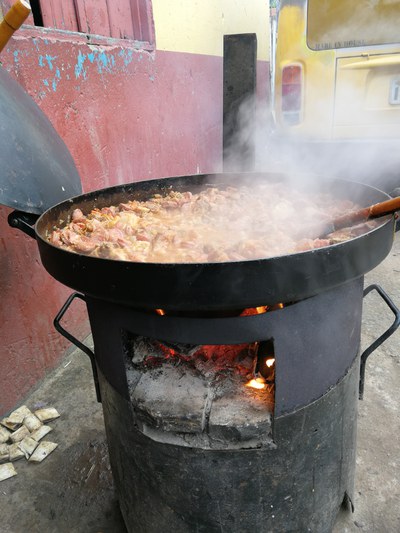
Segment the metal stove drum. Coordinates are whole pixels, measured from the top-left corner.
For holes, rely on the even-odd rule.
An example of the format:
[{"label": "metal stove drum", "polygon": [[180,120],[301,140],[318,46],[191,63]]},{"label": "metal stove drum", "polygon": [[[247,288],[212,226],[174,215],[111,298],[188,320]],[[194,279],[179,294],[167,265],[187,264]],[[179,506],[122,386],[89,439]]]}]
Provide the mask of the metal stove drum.
[{"label": "metal stove drum", "polygon": [[[392,327],[360,356],[360,341],[364,274],[380,263],[389,252],[393,241],[394,218],[389,216],[381,225],[362,236],[326,248],[263,260],[208,264],[142,264],[88,257],[56,248],[47,241],[47,233],[78,206],[84,213],[95,207],[115,204],[132,195],[140,199],[169,188],[195,190],[211,181],[223,184],[232,180],[232,175],[182,177],[120,186],[76,197],[47,210],[33,226],[26,215],[12,214],[9,222],[37,238],[43,265],[52,276],[80,293],[72,295],[56,318],[56,327],[91,356],[98,395],[102,402],[112,469],[122,512],[129,532],[177,531],[182,532],[310,531],[331,532],[340,506],[353,500],[356,445],[357,402],[360,390],[360,362],[363,376],[366,358],[400,323],[399,311],[379,287],[367,288],[376,289],[396,316]],[[59,322],[76,295],[86,301],[94,342],[94,354],[66,332]],[[372,187],[337,180],[330,185],[336,195],[356,199],[365,206],[388,197]],[[283,179],[277,175],[253,174],[245,179]],[[265,369],[264,363],[274,360],[273,371]],[[261,388],[248,387],[252,377]]]}]

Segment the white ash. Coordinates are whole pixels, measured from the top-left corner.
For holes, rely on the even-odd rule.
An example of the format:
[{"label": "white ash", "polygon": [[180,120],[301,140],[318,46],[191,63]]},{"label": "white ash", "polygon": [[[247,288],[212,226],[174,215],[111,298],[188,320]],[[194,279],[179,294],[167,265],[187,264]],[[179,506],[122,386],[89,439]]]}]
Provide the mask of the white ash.
[{"label": "white ash", "polygon": [[204,449],[237,449],[274,446],[272,439],[272,416],[274,401],[273,387],[261,391],[245,387],[246,382],[253,377],[257,352],[250,345],[242,350],[236,347],[227,347],[217,359],[195,356],[204,347],[178,344],[164,344],[137,336],[132,343],[132,350],[126,359],[126,364],[130,396],[138,428],[146,435],[156,441]]},{"label": "white ash", "polygon": [[132,360],[132,364],[136,365],[144,362],[146,358],[153,356],[162,357],[163,353],[162,354],[161,348],[157,348],[150,339],[143,337],[139,336],[134,339],[131,346]]}]

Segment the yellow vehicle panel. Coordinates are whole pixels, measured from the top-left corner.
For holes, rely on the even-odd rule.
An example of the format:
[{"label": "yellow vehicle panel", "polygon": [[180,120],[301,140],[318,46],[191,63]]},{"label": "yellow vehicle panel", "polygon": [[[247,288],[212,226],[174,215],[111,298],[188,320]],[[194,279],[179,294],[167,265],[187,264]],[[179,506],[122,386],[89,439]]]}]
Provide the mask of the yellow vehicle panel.
[{"label": "yellow vehicle panel", "polygon": [[[274,113],[278,133],[290,137],[307,139],[400,138],[400,0],[287,0],[282,0],[278,20],[275,64]],[[291,65],[301,67],[301,71],[294,81],[285,73]],[[390,26],[381,24],[386,20],[394,21]]]},{"label": "yellow vehicle panel", "polygon": [[400,130],[400,53],[394,53],[342,58],[338,58],[337,67],[334,124],[333,137],[338,138],[356,137],[363,138],[375,137],[373,138],[398,137]]},{"label": "yellow vehicle panel", "polygon": [[[307,46],[306,35],[306,5],[289,5],[279,15],[277,33],[278,37],[275,61],[275,92],[274,113],[276,122],[283,133],[287,135],[309,134],[323,137],[330,136],[330,132],[326,131],[327,124],[332,124],[335,71],[330,67],[335,61],[335,51],[329,50],[316,52]],[[301,65],[303,70],[303,90],[301,119],[298,125],[287,124],[282,111],[282,73],[284,68],[292,64]]]}]

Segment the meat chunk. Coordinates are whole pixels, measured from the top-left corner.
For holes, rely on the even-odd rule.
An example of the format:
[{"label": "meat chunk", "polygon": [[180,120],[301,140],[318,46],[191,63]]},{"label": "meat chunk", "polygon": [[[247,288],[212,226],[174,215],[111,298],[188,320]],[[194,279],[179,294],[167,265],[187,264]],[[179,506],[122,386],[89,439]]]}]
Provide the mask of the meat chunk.
[{"label": "meat chunk", "polygon": [[[307,237],[307,228],[322,224],[341,212],[359,208],[348,200],[339,201],[326,194],[307,194],[301,191],[291,191],[283,184],[257,182],[254,186],[220,187],[209,186],[196,193],[171,190],[165,194],[155,194],[147,200],[127,199],[117,205],[94,209],[86,215],[78,208],[72,212],[70,223],[62,228],[56,228],[48,237],[52,244],[77,253],[118,260],[158,263],[196,263],[252,260],[311,250],[340,242],[354,236],[352,230],[347,229],[324,239],[299,239],[299,220],[305,230],[302,234]],[[369,230],[369,225],[355,230],[356,235]]]}]

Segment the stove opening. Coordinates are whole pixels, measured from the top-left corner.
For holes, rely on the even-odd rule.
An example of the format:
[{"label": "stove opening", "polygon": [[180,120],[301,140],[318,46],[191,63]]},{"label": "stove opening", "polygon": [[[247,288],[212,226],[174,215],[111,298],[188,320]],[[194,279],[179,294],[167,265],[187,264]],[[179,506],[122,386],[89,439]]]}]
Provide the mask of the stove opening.
[{"label": "stove opening", "polygon": [[207,449],[235,449],[274,446],[272,438],[272,425],[275,389],[275,355],[273,339],[249,343],[225,345],[196,345],[167,342],[127,333],[125,338],[126,367],[130,397],[137,425],[142,433],[157,441]]},{"label": "stove opening", "polygon": [[275,383],[275,357],[273,341],[269,340],[258,343],[257,353],[257,357],[255,361],[255,369],[254,376],[246,385],[246,386],[258,389],[267,389],[274,399]]}]

